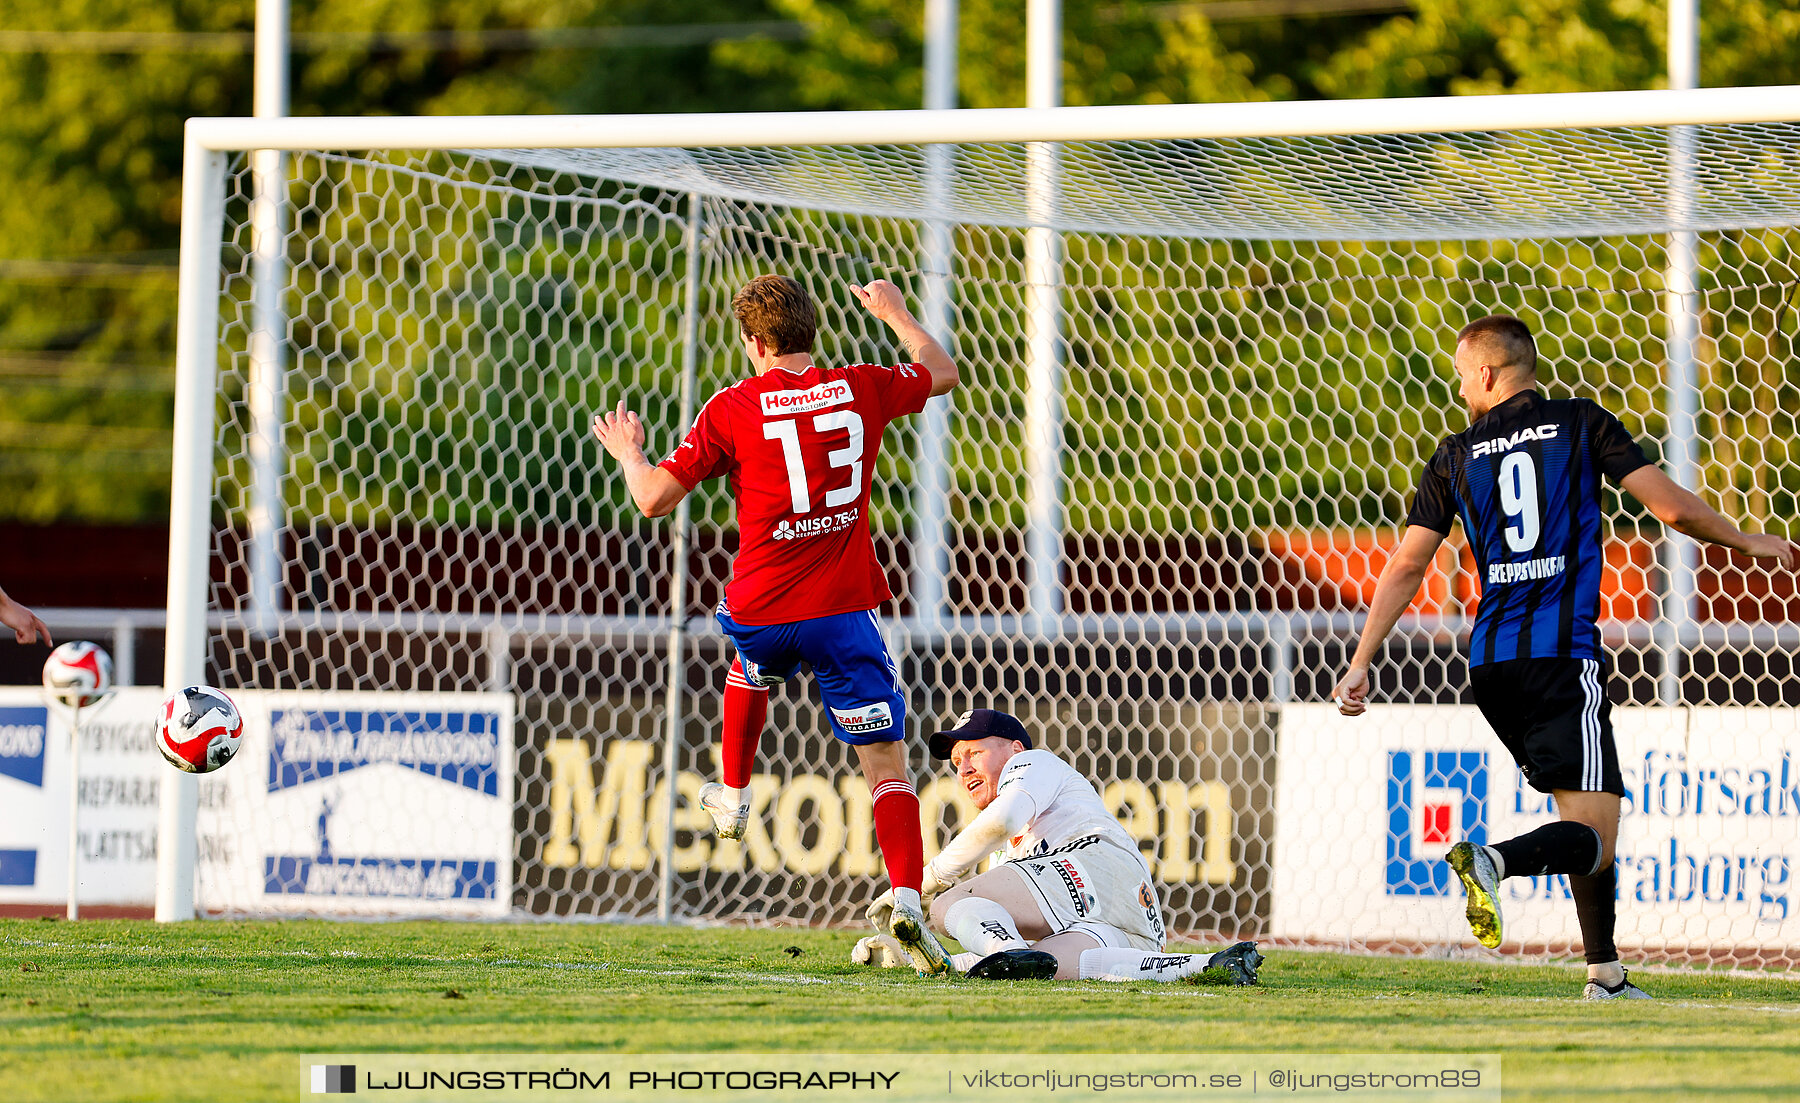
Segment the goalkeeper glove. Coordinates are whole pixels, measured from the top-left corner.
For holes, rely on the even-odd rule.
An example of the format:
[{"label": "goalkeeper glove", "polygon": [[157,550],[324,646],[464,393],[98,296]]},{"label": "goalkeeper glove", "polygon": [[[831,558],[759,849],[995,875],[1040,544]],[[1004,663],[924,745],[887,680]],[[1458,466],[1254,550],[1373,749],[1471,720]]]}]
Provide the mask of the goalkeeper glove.
[{"label": "goalkeeper glove", "polygon": [[[890,930],[895,902],[894,890],[890,888],[874,899],[865,912],[865,918],[877,931],[885,933]],[[932,902],[938,894],[952,887],[956,882],[942,878],[931,864],[927,864],[924,870],[920,896],[922,911],[929,917]]]},{"label": "goalkeeper glove", "polygon": [[865,912],[865,918],[879,932],[884,934],[890,931],[895,901],[893,890],[890,888],[877,897],[868,907]]},{"label": "goalkeeper glove", "polygon": [[902,945],[890,935],[884,933],[865,937],[858,941],[851,952],[851,960],[854,964],[875,966],[881,968],[912,968],[912,960]]},{"label": "goalkeeper glove", "polygon": [[956,880],[945,878],[937,869],[933,861],[924,865],[921,893],[921,900],[924,911],[929,916],[933,900],[941,893],[954,886]]}]

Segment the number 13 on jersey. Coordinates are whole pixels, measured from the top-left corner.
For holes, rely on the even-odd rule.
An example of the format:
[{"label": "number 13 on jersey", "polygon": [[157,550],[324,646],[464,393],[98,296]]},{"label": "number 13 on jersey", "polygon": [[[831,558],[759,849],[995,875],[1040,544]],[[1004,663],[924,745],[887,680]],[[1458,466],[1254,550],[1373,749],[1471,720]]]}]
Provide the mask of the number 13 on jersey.
[{"label": "number 13 on jersey", "polygon": [[[853,410],[837,410],[818,414],[811,419],[813,431],[823,433],[844,429],[848,430],[848,438],[844,447],[829,452],[825,458],[831,468],[850,468],[848,479],[844,486],[827,491],[823,503],[825,508],[835,508],[856,501],[861,493],[865,437],[863,419]],[[813,510],[808,478],[796,420],[766,421],[763,426],[764,439],[780,441],[788,477],[792,509],[795,514],[808,514]]]}]

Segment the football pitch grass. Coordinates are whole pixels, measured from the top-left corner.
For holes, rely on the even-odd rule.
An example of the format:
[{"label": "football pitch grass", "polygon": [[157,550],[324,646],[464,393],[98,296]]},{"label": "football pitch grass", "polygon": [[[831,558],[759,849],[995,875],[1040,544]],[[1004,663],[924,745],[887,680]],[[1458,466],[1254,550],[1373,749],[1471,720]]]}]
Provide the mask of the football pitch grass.
[{"label": "football pitch grass", "polygon": [[0,920],[0,1096],[7,1100],[294,1100],[304,1053],[415,1052],[841,1052],[1500,1053],[1506,1099],[1771,1099],[1800,1097],[1800,981],[1735,974],[1634,974],[1658,1000],[1596,1004],[1579,1001],[1580,969],[1271,951],[1258,989],[1182,985],[932,980],[848,964],[856,932],[580,924],[209,922],[169,925],[124,921]]}]

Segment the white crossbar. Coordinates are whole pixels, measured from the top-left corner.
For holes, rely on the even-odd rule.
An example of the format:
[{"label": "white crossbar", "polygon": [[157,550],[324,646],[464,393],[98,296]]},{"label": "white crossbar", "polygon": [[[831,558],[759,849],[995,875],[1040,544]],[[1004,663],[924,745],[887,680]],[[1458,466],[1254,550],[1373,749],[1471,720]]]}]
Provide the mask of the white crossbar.
[{"label": "white crossbar", "polygon": [[784,112],[731,114],[249,118],[196,118],[188,120],[188,138],[209,150],[305,150],[702,147],[788,146],[1182,139],[1417,133],[1448,133],[1599,127],[1778,122],[1800,120],[1800,85],[1770,87],[1321,101],[933,111]]}]

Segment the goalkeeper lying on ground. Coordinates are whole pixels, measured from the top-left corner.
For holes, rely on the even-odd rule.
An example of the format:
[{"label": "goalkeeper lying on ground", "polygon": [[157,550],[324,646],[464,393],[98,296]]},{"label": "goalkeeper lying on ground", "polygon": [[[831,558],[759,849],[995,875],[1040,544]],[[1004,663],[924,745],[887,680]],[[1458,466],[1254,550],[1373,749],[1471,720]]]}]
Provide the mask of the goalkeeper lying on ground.
[{"label": "goalkeeper lying on ground", "polygon": [[[930,737],[932,756],[950,760],[980,813],[925,867],[923,891],[933,928],[958,940],[967,952],[952,956],[951,963],[971,977],[1037,979],[1174,980],[1211,969],[1231,984],[1254,984],[1261,959],[1253,942],[1243,942],[1211,955],[1164,954],[1165,928],[1151,874],[1138,846],[1106,808],[1091,783],[1050,752],[1032,749],[1032,739],[1017,718],[995,710],[977,709],[965,714],[954,729]],[[872,964],[910,964],[909,957],[877,936],[859,941],[852,960]],[[957,882],[979,861],[1004,846],[1006,861],[958,886]],[[879,897],[867,912],[878,931],[886,931],[892,893]]]}]

